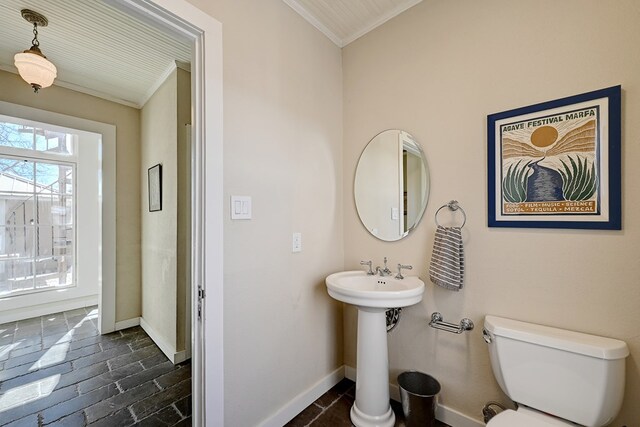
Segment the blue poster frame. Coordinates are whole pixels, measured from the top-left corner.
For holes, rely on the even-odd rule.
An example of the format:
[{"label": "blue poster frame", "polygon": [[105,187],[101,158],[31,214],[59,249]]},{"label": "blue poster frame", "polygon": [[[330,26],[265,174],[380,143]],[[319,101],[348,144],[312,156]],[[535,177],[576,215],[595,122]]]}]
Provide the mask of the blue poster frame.
[{"label": "blue poster frame", "polygon": [[[579,229],[622,230],[621,217],[621,85],[612,87],[510,110],[493,114],[487,115],[488,167],[488,227]],[[496,140],[496,128],[498,121],[534,113],[544,114],[544,110],[550,110],[606,98],[609,112],[598,119],[606,125],[607,149],[608,157],[607,180],[608,192],[608,220],[581,221],[569,220],[563,220],[561,215],[555,215],[553,220],[536,220],[534,215],[523,215],[532,219],[508,220],[497,214],[496,196],[502,198],[502,194],[496,194],[496,183],[500,181],[502,189],[501,172],[502,165],[496,165],[496,154],[501,153],[501,141]],[[600,185],[603,178],[598,173]]]}]

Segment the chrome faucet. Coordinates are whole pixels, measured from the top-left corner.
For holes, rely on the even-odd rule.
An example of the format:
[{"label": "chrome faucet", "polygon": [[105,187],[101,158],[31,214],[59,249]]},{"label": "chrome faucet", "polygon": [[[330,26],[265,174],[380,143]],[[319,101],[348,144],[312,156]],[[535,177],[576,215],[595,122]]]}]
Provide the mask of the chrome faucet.
[{"label": "chrome faucet", "polygon": [[380,275],[381,277],[390,276],[392,273],[392,271],[388,268],[387,263],[387,257],[384,257],[384,268],[382,268],[378,266],[376,268],[375,273]]},{"label": "chrome faucet", "polygon": [[381,274],[384,276],[387,276],[392,274],[392,271],[388,268],[387,263],[387,257],[384,257],[384,269],[381,271],[385,274]]},{"label": "chrome faucet", "polygon": [[404,279],[404,277],[401,273],[402,268],[403,269],[409,270],[413,269],[411,265],[403,265],[399,263],[398,262],[397,268],[398,266],[398,272],[395,278],[400,280],[403,279]]}]

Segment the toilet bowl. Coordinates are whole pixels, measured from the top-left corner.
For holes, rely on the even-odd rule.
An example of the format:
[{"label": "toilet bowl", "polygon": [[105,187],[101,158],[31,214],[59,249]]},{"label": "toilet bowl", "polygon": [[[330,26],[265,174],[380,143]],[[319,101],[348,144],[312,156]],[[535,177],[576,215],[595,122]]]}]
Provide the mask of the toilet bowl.
[{"label": "toilet bowl", "polygon": [[495,378],[505,394],[518,404],[518,411],[507,410],[491,419],[487,426],[494,427],[562,427],[580,425],[590,427],[600,427],[611,423],[619,411],[623,401],[625,378],[625,359],[629,353],[626,343],[619,340],[492,316],[486,316],[483,331],[484,338],[488,345],[492,368]]}]

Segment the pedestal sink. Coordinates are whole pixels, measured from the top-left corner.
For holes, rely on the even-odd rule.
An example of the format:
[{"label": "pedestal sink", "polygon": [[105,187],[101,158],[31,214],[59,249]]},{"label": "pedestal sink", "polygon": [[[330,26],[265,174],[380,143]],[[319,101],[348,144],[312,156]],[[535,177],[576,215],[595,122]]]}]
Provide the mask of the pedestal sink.
[{"label": "pedestal sink", "polygon": [[424,291],[424,283],[418,278],[413,276],[402,279],[396,279],[392,276],[383,277],[376,275],[368,275],[362,271],[347,271],[332,274],[326,278],[326,284],[329,295],[336,300],[355,305],[358,310],[357,356],[356,398],[351,410],[351,420],[356,427],[393,427],[395,420],[395,416],[390,406],[388,382],[388,355],[385,311],[389,308],[405,307],[421,302]]}]

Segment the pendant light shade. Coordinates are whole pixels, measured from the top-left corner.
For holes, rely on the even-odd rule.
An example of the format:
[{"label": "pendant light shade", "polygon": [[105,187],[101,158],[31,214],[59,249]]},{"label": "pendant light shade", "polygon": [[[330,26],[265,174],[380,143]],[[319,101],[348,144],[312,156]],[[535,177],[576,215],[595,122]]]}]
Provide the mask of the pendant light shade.
[{"label": "pendant light shade", "polygon": [[47,60],[46,57],[36,54],[31,50],[27,50],[14,56],[15,65],[21,77],[35,89],[36,93],[39,89],[51,86],[57,75],[57,70],[54,64]]},{"label": "pendant light shade", "polygon": [[48,25],[47,19],[42,15],[24,8],[21,12],[24,19],[34,24],[34,37],[31,48],[15,55],[14,58],[15,65],[21,77],[34,88],[34,92],[38,92],[39,89],[48,87],[52,85],[54,80],[57,76],[57,70],[54,64],[49,61],[42,53],[39,48],[37,25],[44,26]]}]

